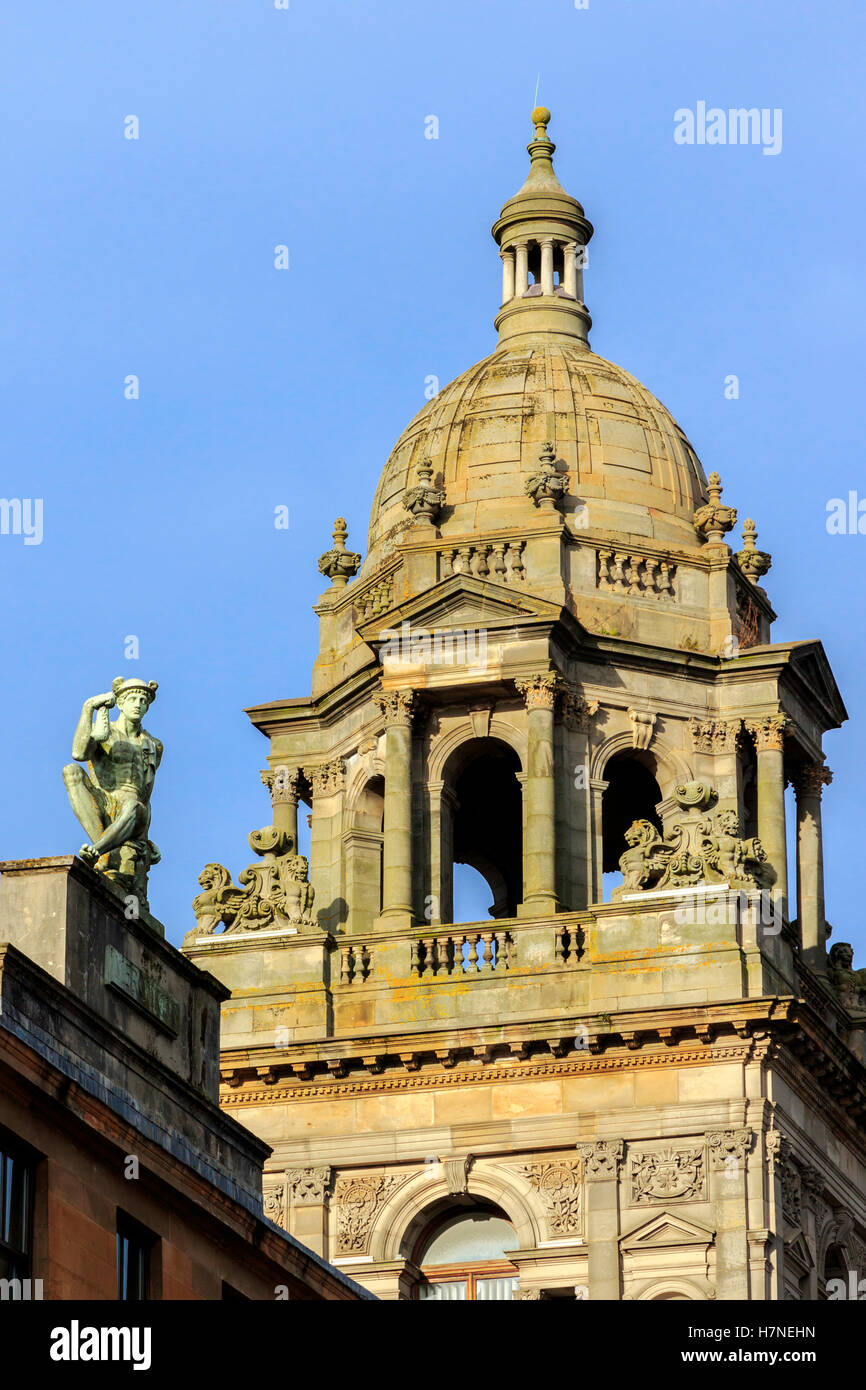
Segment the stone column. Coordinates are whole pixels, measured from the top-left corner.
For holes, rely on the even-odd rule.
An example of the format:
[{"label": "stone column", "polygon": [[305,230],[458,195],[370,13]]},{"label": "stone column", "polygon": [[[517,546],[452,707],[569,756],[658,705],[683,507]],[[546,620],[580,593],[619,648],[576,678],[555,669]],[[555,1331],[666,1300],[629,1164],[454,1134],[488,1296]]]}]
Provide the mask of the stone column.
[{"label": "stone column", "polygon": [[432,899],[430,923],[453,923],[453,825],[457,802],[453,789],[441,780],[428,782],[430,841],[431,846],[429,895]]},{"label": "stone column", "polygon": [[528,242],[520,241],[515,244],[516,259],[515,282],[514,293],[516,297],[523,295],[528,287]]},{"label": "stone column", "polygon": [[784,794],[785,784],[784,761],[784,734],[789,721],[783,713],[746,721],[746,728],[754,736],[757,758],[758,836],[776,875],[774,894],[778,907],[787,919],[788,909],[786,827]]},{"label": "stone column", "polygon": [[261,780],[270,790],[273,813],[273,825],[291,835],[294,851],[298,853],[298,811],[301,777],[301,768],[281,765],[271,769],[266,769],[261,772]]},{"label": "stone column", "polygon": [[545,672],[515,683],[524,698],[528,716],[528,752],[525,787],[523,901],[518,911],[521,916],[552,915],[557,909],[555,878],[556,871],[554,717],[557,691],[562,679],[556,672]]},{"label": "stone column", "polygon": [[614,1139],[579,1143],[575,1146],[584,1163],[586,1206],[586,1235],[588,1255],[589,1300],[594,1301],[618,1301],[621,1297],[621,1281],[619,1243],[619,1167],[623,1160],[624,1140]]},{"label": "stone column", "polygon": [[310,878],[316,893],[314,916],[325,930],[334,931],[345,924],[348,909],[343,898],[342,865],[342,841],[343,795],[346,777],[346,765],[344,757],[338,757],[318,766],[305,769],[313,789],[313,807],[311,819]]},{"label": "stone column", "polygon": [[563,287],[567,294],[577,298],[577,270],[576,263],[577,243],[566,243],[563,248]]},{"label": "stone column", "polygon": [[794,774],[793,781],[797,805],[797,866],[798,912],[803,960],[812,969],[823,974],[827,970],[821,801],[823,787],[831,782],[832,774],[822,761],[801,765]]},{"label": "stone column", "polygon": [[502,303],[506,304],[514,297],[515,289],[515,255],[513,247],[500,250],[503,272],[502,295]]},{"label": "stone column", "polygon": [[554,274],[553,253],[554,245],[552,237],[546,237],[541,240],[541,286],[543,295],[552,295],[554,291]]},{"label": "stone column", "polygon": [[585,909],[593,897],[592,871],[591,794],[589,774],[589,734],[590,720],[598,710],[598,701],[588,702],[575,691],[569,691],[564,698],[563,715],[567,738],[568,762],[563,775],[568,804],[566,853],[570,900],[567,905],[573,910]]},{"label": "stone column", "polygon": [[749,1128],[709,1132],[706,1136],[716,1233],[716,1287],[718,1299],[741,1301],[750,1298],[747,1191],[747,1156],[753,1144],[754,1132]]},{"label": "stone column", "polygon": [[412,720],[416,702],[415,692],[407,689],[386,692],[374,698],[384,717],[386,735],[385,758],[385,795],[384,800],[382,917],[391,925],[412,925]]}]

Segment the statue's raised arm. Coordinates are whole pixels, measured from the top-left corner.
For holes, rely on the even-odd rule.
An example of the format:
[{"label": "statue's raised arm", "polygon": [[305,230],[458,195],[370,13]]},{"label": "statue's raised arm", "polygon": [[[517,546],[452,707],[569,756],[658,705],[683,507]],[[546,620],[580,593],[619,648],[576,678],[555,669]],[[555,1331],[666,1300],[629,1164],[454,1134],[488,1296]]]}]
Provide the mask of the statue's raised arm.
[{"label": "statue's raised arm", "polygon": [[[147,876],[150,865],[160,860],[159,850],[148,837],[150,821],[150,801],[155,775],[162,757],[163,745],[143,728],[142,719],[157,693],[157,683],[118,677],[113,683],[111,692],[85,700],[73,740],[72,757],[77,760],[64,767],[63,775],[72,808],[91,840],[78,851],[81,858],[118,884],[126,893],[133,896],[141,907],[147,909]],[[108,711],[116,704],[119,717],[111,723]],[[86,760],[88,773],[79,765]]]}]

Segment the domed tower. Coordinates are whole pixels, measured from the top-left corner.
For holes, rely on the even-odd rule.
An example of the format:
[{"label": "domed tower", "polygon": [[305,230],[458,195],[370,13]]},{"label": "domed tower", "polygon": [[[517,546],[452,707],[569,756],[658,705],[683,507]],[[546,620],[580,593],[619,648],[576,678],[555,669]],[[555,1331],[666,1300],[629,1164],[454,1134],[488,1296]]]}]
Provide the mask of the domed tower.
[{"label": "domed tower", "polygon": [[[548,110],[534,110],[529,175],[492,227],[503,271],[495,351],[438,393],[400,435],[376,487],[363,561],[340,518],[318,568],[329,582],[316,607],[322,635],[310,697],[276,700],[247,711],[271,745],[263,780],[272,792],[273,825],[249,837],[259,859],[234,886],[228,869],[208,865],[185,950],[234,989],[223,1019],[224,1102],[273,1145],[271,1212],[292,1231],[387,1297],[435,1297],[450,1269],[459,1297],[567,1296],[775,1298],[818,1288],[822,1272],[784,1248],[781,1185],[808,1165],[821,1175],[828,1222],[845,1197],[852,1222],[866,1217],[821,1146],[831,1127],[854,1167],[866,1095],[860,986],[848,956],[827,960],[821,839],[822,735],[847,717],[820,642],[770,643],[774,613],[762,582],[771,564],[749,519],[736,554],[727,541],[738,517],[666,408],[627,372],[592,353],[582,277],[592,225],[555,176]],[[486,921],[454,921],[454,864],[472,865],[491,891]],[[298,804],[311,806],[309,864],[298,852]],[[811,1073],[819,1056],[836,1089],[817,1097]],[[796,846],[786,843],[787,784],[796,800]]]}]

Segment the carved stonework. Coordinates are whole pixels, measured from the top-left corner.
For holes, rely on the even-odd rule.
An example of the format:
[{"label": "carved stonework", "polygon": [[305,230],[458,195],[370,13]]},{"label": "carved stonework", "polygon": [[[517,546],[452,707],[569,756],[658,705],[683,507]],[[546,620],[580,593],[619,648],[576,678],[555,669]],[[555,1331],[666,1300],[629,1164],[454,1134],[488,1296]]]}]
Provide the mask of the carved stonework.
[{"label": "carved stonework", "polygon": [[653,738],[656,721],[656,714],[629,708],[627,714],[632,727],[632,746],[637,749],[645,750],[649,748]]},{"label": "carved stonework", "polygon": [[558,1160],[520,1165],[517,1170],[531,1185],[539,1195],[546,1212],[551,1233],[555,1235],[581,1235],[583,1227],[582,1165],[580,1159],[572,1160]]},{"label": "carved stonework", "polygon": [[723,1170],[732,1159],[741,1164],[750,1150],[754,1141],[754,1133],[751,1129],[745,1127],[734,1130],[715,1131],[707,1133],[706,1138],[711,1170]]},{"label": "carved stonework", "polygon": [[748,518],[743,525],[743,538],[744,546],[742,550],[736,553],[735,558],[742,572],[751,580],[756,583],[768,572],[772,564],[772,559],[769,553],[760,551],[756,548],[757,533],[754,520]]},{"label": "carved stonework", "polygon": [[294,841],[286,832],[273,826],[250,833],[249,844],[262,861],[251,865],[239,875],[239,886],[233,884],[229,870],[217,863],[207,864],[198,879],[203,891],[192,901],[198,926],[187,936],[192,939],[201,934],[213,934],[222,923],[226,934],[237,932],[254,932],[268,927],[311,926],[314,890],[309,882],[307,858],[294,853]]},{"label": "carved stonework", "polygon": [[524,680],[515,681],[516,688],[523,697],[527,711],[538,709],[554,710],[557,696],[563,686],[563,679],[559,672],[549,671],[536,674]]},{"label": "carved stonework", "polygon": [[337,794],[345,788],[346,774],[346,759],[340,756],[316,767],[304,769],[311,783],[314,797],[322,797]]},{"label": "carved stonework", "polygon": [[276,768],[263,769],[260,774],[262,783],[268,788],[273,806],[280,804],[297,805],[299,799],[302,777],[300,768],[281,766]]},{"label": "carved stonework", "polygon": [[607,549],[597,551],[597,586],[599,590],[641,598],[649,597],[658,599],[675,598],[673,582],[677,566],[664,560]]},{"label": "carved stonework", "polygon": [[791,778],[797,797],[816,797],[820,800],[824,786],[830,785],[834,776],[823,760],[819,762],[801,763],[795,770]]},{"label": "carved stonework", "polygon": [[784,746],[785,733],[790,725],[790,721],[786,715],[780,713],[746,720],[745,727],[754,739],[757,752],[770,749],[783,752]]},{"label": "carved stonework", "polygon": [[361,556],[357,553],[349,552],[346,547],[347,525],[344,518],[338,517],[332,535],[334,547],[319,558],[318,565],[320,573],[329,578],[335,587],[343,587],[357,572],[361,563]]},{"label": "carved stonework", "polygon": [[624,1140],[597,1140],[589,1142],[578,1143],[576,1147],[584,1163],[586,1177],[591,1180],[604,1179],[613,1179],[617,1177],[619,1165],[623,1161]]},{"label": "carved stonework", "polygon": [[574,690],[569,688],[564,692],[562,700],[562,710],[563,720],[566,728],[573,731],[588,733],[591,719],[598,713],[599,705],[599,700],[588,701]]},{"label": "carved stonework", "polygon": [[697,752],[718,754],[735,751],[742,731],[742,719],[737,719],[728,721],[721,719],[698,720],[693,718],[687,724],[693,750]]},{"label": "carved stonework", "polygon": [[337,1205],[337,1249],[340,1254],[360,1254],[366,1252],[373,1224],[377,1214],[400,1180],[393,1176],[365,1176],[338,1180],[335,1191],[335,1198]]},{"label": "carved stonework", "polygon": [[409,689],[382,692],[374,696],[374,701],[383,716],[385,727],[394,726],[411,727],[413,716],[418,707],[418,698],[415,691]]},{"label": "carved stonework", "polygon": [[286,1231],[289,1227],[287,1185],[285,1177],[272,1182],[266,1178],[263,1187],[263,1209],[265,1217],[272,1221]]},{"label": "carved stonework", "polygon": [[540,1288],[532,1288],[528,1289],[517,1289],[514,1294],[514,1301],[543,1301]]},{"label": "carved stonework", "polygon": [[624,883],[611,894],[616,901],[629,893],[716,883],[744,889],[763,889],[771,887],[775,877],[759,839],[742,839],[737,812],[728,809],[706,814],[718,797],[707,783],[692,782],[676,787],[675,798],[684,814],[670,824],[662,838],[650,821],[635,821],[624,834],[628,848],[619,861]]},{"label": "carved stonework", "polygon": [[554,511],[568,490],[568,479],[566,475],[558,473],[556,469],[555,450],[553,444],[545,443],[539,458],[539,469],[525,482],[525,492],[541,510]]},{"label": "carved stonework", "polygon": [[699,535],[712,544],[724,543],[724,534],[732,529],[737,520],[737,510],[721,503],[722,486],[720,476],[717,472],[712,472],[708,479],[708,502],[695,511],[693,521],[695,528]]},{"label": "carved stonework", "polygon": [[324,1203],[330,1191],[332,1172],[331,1166],[320,1166],[287,1170],[285,1175],[291,1204],[296,1206],[317,1205]]},{"label": "carved stonework", "polygon": [[442,1163],[442,1167],[446,1185],[450,1194],[454,1196],[465,1195],[468,1191],[468,1182],[469,1174],[474,1163],[474,1157],[471,1153],[462,1157],[445,1159]]},{"label": "carved stonework", "polygon": [[427,458],[420,463],[417,470],[418,483],[404,493],[403,502],[404,507],[414,518],[417,524],[435,526],[446,500],[446,495],[443,489],[433,484],[433,468],[431,460]]},{"label": "carved stonework", "polygon": [[850,1011],[859,1013],[866,1010],[866,969],[853,969],[854,952],[851,943],[839,941],[830,948],[828,964],[828,979],[844,1007]]},{"label": "carved stonework", "polygon": [[659,1151],[635,1152],[631,1155],[631,1201],[635,1204],[665,1203],[675,1200],[703,1200],[705,1196],[705,1170],[703,1145],[681,1149],[667,1148]]}]

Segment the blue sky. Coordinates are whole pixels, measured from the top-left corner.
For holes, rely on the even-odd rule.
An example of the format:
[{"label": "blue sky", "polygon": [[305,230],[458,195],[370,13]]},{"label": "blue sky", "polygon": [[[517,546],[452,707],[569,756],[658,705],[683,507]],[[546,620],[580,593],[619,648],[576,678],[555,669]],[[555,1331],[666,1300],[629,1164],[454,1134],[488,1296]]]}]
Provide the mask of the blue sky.
[{"label": "blue sky", "polygon": [[[4,658],[0,855],[11,858],[72,852],[82,840],[59,778],[83,698],[134,672],[161,683],[147,723],[167,747],[154,798],[153,832],[165,859],[151,874],[151,905],[176,942],[189,926],[198,870],[215,858],[237,871],[250,859],[245,835],[270,817],[259,775],[267,747],[241,710],[259,701],[307,693],[317,642],[318,555],[328,548],[335,514],[347,516],[352,547],[363,549],[374,484],[395,438],[423,403],[427,376],[446,382],[491,350],[501,270],[488,227],[524,178],[534,92],[552,109],[558,173],[596,227],[586,279],[595,350],[627,367],[667,404],[726,487],[725,499],[758,521],[759,545],[775,557],[766,586],[779,615],[775,640],[822,637],[852,720],[824,744],[836,779],[824,798],[828,912],[838,938],[866,947],[858,910],[861,852],[856,850],[866,719],[861,636],[866,616],[866,536],[827,534],[827,500],[865,489],[859,409],[863,365],[862,16],[852,4],[593,0],[581,11],[569,0],[443,0],[423,7],[389,0],[291,0],[288,12],[265,0],[151,0],[146,6],[44,2],[5,8],[0,34],[2,149],[2,496],[44,499],[43,543],[0,535]],[[782,109],[783,149],[675,144],[674,111],[697,105]],[[274,270],[275,245],[289,246],[290,270]],[[273,528],[276,506],[290,507],[289,530]],[[140,139],[123,138],[126,116],[139,117]],[[724,398],[726,375],[739,376],[739,400]],[[140,661],[124,659],[127,636],[139,637]],[[426,116],[439,117],[439,140],[424,139]],[[128,375],[140,378],[139,400],[123,396]]]}]

